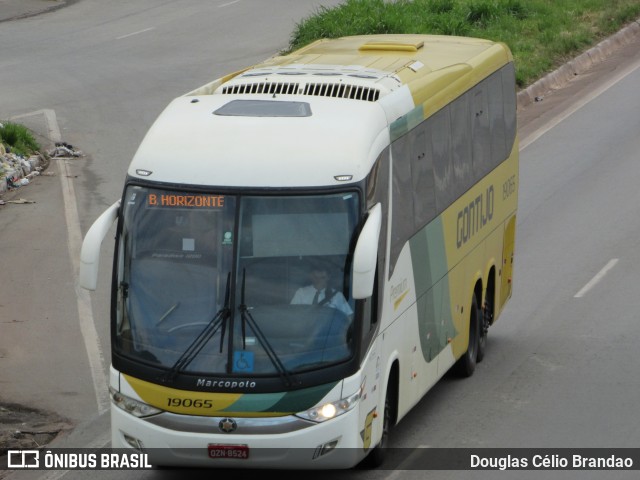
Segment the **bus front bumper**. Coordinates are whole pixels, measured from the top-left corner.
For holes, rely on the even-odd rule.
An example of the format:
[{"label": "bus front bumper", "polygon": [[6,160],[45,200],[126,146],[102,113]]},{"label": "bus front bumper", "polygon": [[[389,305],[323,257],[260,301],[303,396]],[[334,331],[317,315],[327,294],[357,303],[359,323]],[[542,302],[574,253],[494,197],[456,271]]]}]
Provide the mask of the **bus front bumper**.
[{"label": "bus front bumper", "polygon": [[137,449],[147,454],[151,465],[169,467],[254,468],[300,469],[342,469],[354,467],[363,459],[367,452],[362,445],[362,434],[359,430],[357,408],[326,422],[316,424],[293,416],[261,419],[195,417],[166,413],[141,419],[133,416],[112,405],[111,411],[112,449]]}]

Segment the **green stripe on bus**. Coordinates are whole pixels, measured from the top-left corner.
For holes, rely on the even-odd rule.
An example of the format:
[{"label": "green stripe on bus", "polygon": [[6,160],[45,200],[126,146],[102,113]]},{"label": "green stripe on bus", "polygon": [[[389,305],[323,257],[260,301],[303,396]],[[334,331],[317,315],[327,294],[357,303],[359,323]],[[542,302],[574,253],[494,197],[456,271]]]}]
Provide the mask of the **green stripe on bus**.
[{"label": "green stripe on bus", "polygon": [[424,359],[428,362],[432,360],[447,346],[449,339],[453,338],[456,334],[451,312],[449,285],[447,275],[448,269],[443,230],[442,218],[438,217],[419,232],[410,240],[410,247],[416,294],[420,343]]},{"label": "green stripe on bus", "polygon": [[306,410],[314,406],[333,388],[337,385],[337,382],[332,383],[295,391],[264,394],[244,394],[235,402],[222,411],[235,412],[261,412],[265,413],[274,412],[292,413]]},{"label": "green stripe on bus", "polygon": [[421,123],[424,119],[424,109],[422,105],[419,105],[406,114],[395,121],[390,126],[390,141],[392,142],[409,132],[412,129]]},{"label": "green stripe on bus", "polygon": [[276,411],[272,407],[277,404],[286,393],[282,392],[282,393],[256,394],[244,394],[235,402],[221,411],[238,412],[265,412]]}]

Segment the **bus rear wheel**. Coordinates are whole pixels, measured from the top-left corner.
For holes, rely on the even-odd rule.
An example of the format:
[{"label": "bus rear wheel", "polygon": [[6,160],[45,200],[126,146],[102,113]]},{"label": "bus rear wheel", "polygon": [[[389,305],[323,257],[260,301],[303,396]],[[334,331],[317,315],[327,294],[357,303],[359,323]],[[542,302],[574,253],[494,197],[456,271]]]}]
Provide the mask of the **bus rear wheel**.
[{"label": "bus rear wheel", "polygon": [[477,360],[478,363],[484,359],[486,353],[488,332],[490,326],[492,322],[493,316],[493,312],[491,304],[487,298],[485,298],[484,306],[480,310],[480,330]]},{"label": "bus rear wheel", "polygon": [[470,377],[474,373],[478,360],[478,355],[480,347],[481,328],[482,328],[481,322],[482,314],[478,305],[477,298],[473,294],[469,322],[469,341],[467,350],[459,360],[455,363],[455,370],[458,375],[462,377]]}]

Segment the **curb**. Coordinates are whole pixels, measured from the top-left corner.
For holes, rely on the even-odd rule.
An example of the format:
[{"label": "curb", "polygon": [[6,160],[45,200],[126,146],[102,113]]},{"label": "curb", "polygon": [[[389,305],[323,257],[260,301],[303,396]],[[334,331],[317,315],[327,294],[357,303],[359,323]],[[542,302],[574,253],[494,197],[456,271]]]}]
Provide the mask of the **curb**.
[{"label": "curb", "polygon": [[576,76],[583,73],[593,66],[607,59],[608,56],[618,49],[629,44],[635,40],[640,36],[640,19],[634,21],[629,25],[568,62],[559,68],[540,79],[524,90],[519,92],[517,96],[517,107],[522,108],[536,101],[536,97],[540,97],[552,90],[558,89],[564,86]]},{"label": "curb", "polygon": [[27,2],[23,0],[5,0],[5,7],[9,12],[8,14],[5,10],[5,15],[0,18],[0,22],[5,22],[25,19],[61,9],[78,1],[79,0],[41,0],[40,5],[36,5],[35,2]]}]

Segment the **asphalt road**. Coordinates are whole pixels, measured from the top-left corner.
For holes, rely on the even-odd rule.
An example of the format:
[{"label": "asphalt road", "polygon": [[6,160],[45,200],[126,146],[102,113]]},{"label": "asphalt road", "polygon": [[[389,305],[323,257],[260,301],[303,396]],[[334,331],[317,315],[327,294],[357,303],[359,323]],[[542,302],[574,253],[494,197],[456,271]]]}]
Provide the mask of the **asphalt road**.
[{"label": "asphalt road", "polygon": [[[82,427],[60,440],[60,446],[101,446],[108,442],[108,416],[98,376],[108,373],[108,278],[110,248],[105,248],[101,283],[97,292],[87,297],[76,288],[74,247],[95,217],[119,196],[127,164],[146,129],[170,99],[219,75],[267,57],[285,46],[293,23],[313,9],[314,2],[282,1],[279,9],[257,1],[216,2],[176,1],[101,2],[85,0],[57,12],[0,25],[0,40],[5,47],[0,63],[3,87],[0,91],[1,116],[19,116],[50,136],[52,110],[60,137],[87,152],[87,157],[51,166],[59,175],[40,179],[23,192],[38,203],[3,210],[1,269],[10,274],[9,288],[0,290],[0,315],[3,334],[0,338],[0,385],[3,399],[54,410]],[[393,431],[392,446],[545,447],[639,447],[640,420],[636,412],[640,400],[639,361],[635,339],[640,332],[637,310],[640,218],[634,210],[639,203],[640,99],[640,43],[635,43],[568,86],[520,112],[521,155],[520,198],[513,299],[489,335],[488,355],[469,380],[443,379]],[[426,473],[408,470],[340,473],[335,477],[376,479],[425,478]],[[496,472],[431,471],[429,479],[494,478]],[[133,478],[128,472],[59,472],[55,478]],[[558,472],[504,472],[500,478],[558,478]],[[602,472],[563,472],[562,478],[603,478]],[[170,478],[173,472],[145,472],[135,478]],[[13,473],[10,478],[41,478],[45,472]],[[607,471],[606,478],[637,478],[637,474]],[[79,318],[83,308],[91,308],[92,326]],[[225,471],[225,476],[239,478],[242,473]],[[74,200],[75,213],[69,211],[68,200]]]},{"label": "asphalt road", "polygon": [[[57,8],[64,2],[44,0],[1,0],[0,7],[0,42],[0,118],[21,122],[39,134],[43,146],[61,139],[87,152],[85,157],[68,161],[53,161],[47,172],[55,176],[40,177],[27,187],[5,195],[5,199],[26,197],[32,203],[4,206],[0,219],[0,268],[4,278],[0,296],[0,402],[27,406],[51,413],[52,421],[58,425],[76,425],[94,418],[103,418],[108,406],[106,379],[109,365],[108,288],[111,246],[105,241],[100,292],[93,296],[77,287],[77,268],[82,237],[95,218],[120,195],[127,166],[147,128],[172,98],[233,70],[240,69],[277,53],[288,46],[289,37],[296,23],[320,7],[338,5],[338,0],[276,0],[268,3],[256,0],[203,1],[122,1],[70,0],[65,8]],[[37,16],[24,16],[51,7],[56,8]]]},{"label": "asphalt road", "polygon": [[82,237],[97,216],[119,197],[128,164],[147,129],[172,98],[223,75],[264,59],[287,47],[294,24],[323,6],[337,5],[337,0],[218,1],[170,0],[111,1],[83,0],[47,14],[0,23],[0,43],[4,46],[0,62],[0,117],[16,119],[52,140],[65,140],[88,154],[80,160],[53,163],[50,168],[57,176],[44,178],[18,193],[38,203],[3,210],[2,255],[0,266],[11,277],[0,293],[0,309],[4,329],[0,344],[2,398],[9,401],[56,412],[76,423],[107,409],[105,380],[109,364],[108,285],[111,246],[105,241],[101,282],[96,296],[78,289],[75,276]]}]

